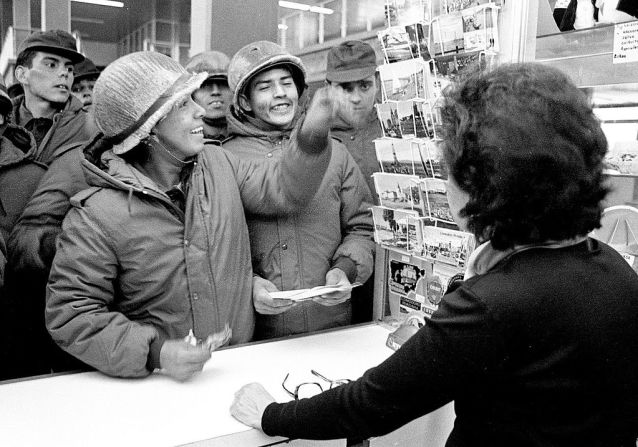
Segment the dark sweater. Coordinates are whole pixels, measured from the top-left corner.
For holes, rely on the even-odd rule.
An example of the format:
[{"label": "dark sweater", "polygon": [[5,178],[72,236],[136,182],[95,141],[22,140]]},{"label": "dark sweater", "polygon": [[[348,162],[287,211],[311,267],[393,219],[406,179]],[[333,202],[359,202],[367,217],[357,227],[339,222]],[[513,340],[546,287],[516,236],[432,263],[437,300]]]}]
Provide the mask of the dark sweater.
[{"label": "dark sweater", "polygon": [[261,421],[266,434],[308,439],[363,438],[385,434],[453,400],[457,417],[454,429],[447,442],[447,446],[634,446],[638,432],[638,276],[618,254],[606,245],[591,239],[575,246],[558,249],[533,249],[517,253],[503,260],[487,273],[472,278],[446,296],[430,321],[397,352],[380,365],[369,370],[358,381],[337,388],[310,399],[268,406]]}]

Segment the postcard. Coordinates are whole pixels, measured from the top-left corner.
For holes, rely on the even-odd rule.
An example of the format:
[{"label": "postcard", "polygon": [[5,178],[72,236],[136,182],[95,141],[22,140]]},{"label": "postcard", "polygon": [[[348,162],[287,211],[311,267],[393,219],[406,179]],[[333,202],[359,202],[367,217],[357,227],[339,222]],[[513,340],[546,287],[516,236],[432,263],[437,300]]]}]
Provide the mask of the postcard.
[{"label": "postcard", "polygon": [[375,186],[381,205],[394,209],[405,209],[409,210],[416,209],[420,206],[419,188],[418,187],[419,177],[412,175],[406,175],[386,173],[374,173],[373,176]]},{"label": "postcard", "polygon": [[377,113],[385,137],[396,138],[402,138],[400,123],[398,117],[397,102],[384,102],[376,105]]},{"label": "postcard", "polygon": [[413,217],[418,217],[417,212],[410,210],[393,209],[382,206],[373,206],[372,211],[375,233],[375,242],[385,246],[392,247],[407,251],[408,241],[408,218]]},{"label": "postcard", "polygon": [[426,204],[427,214],[423,214],[433,218],[449,222],[453,222],[454,220],[450,211],[449,203],[447,197],[447,186],[445,180],[434,178],[426,178],[421,180],[419,184],[421,196],[421,202]]},{"label": "postcard", "polygon": [[[425,177],[447,179],[447,174],[441,152],[439,146],[441,140],[423,140],[423,144],[419,144],[419,154],[421,163],[426,174]],[[415,172],[419,172],[417,168]]]},{"label": "postcard", "polygon": [[285,291],[269,292],[270,297],[274,299],[280,299],[289,300],[297,302],[306,300],[323,295],[329,294],[335,292],[343,292],[352,290],[352,288],[360,286],[361,283],[356,282],[345,285],[330,285],[319,286],[312,288]]},{"label": "postcard", "polygon": [[460,268],[464,268],[470,253],[474,248],[474,237],[469,233],[454,230],[450,230],[428,226],[423,229],[424,254],[426,258],[436,261],[452,265]]},{"label": "postcard", "polygon": [[385,173],[389,173],[413,175],[418,175],[415,170],[413,146],[409,140],[383,138],[374,140],[376,155],[381,167],[381,171]]},{"label": "postcard", "polygon": [[416,101],[401,101],[397,103],[397,113],[400,125],[402,137],[405,138],[413,138],[417,136],[416,131],[415,113]]},{"label": "postcard", "polygon": [[441,6],[442,10],[449,14],[484,4],[492,3],[495,0],[442,0],[442,4]]},{"label": "postcard", "polygon": [[382,86],[382,95],[384,101],[403,101],[417,98],[426,99],[427,97],[425,76],[428,66],[422,59],[412,59],[394,63],[381,65],[379,70]]},{"label": "postcard", "polygon": [[463,280],[464,270],[453,266],[434,262],[431,274],[426,277],[426,298],[423,305],[422,310],[427,316],[431,316],[438,308],[443,297],[448,290],[455,282]]},{"label": "postcard", "polygon": [[493,7],[488,5],[466,9],[462,11],[463,26],[464,48],[466,52],[478,50],[485,50],[492,48],[498,52],[498,30],[496,29],[497,19],[497,10]]},{"label": "postcard", "polygon": [[432,40],[431,49],[434,53],[434,55],[438,55],[452,52],[457,53],[463,50],[464,40],[463,22],[461,14],[457,13],[448,15],[439,16],[432,21]]}]

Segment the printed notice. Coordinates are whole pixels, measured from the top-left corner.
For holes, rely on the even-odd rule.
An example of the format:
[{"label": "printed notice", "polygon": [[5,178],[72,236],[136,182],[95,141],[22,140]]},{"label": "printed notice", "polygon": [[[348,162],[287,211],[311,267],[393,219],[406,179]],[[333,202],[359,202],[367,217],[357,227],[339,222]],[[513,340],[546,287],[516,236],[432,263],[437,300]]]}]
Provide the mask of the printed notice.
[{"label": "printed notice", "polygon": [[621,63],[638,62],[638,21],[632,21],[634,22],[623,23],[615,25],[614,33],[613,56],[613,63],[616,64]]}]

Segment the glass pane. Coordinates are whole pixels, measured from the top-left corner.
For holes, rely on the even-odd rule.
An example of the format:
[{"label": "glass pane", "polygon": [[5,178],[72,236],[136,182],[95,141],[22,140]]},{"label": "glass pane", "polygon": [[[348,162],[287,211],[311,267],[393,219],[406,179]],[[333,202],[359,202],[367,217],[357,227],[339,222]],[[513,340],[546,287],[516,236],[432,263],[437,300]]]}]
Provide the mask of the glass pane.
[{"label": "glass pane", "polygon": [[[348,35],[366,31],[367,27],[368,7],[368,0],[347,0],[347,14],[346,18],[347,24],[347,33]],[[381,8],[381,12],[383,15],[383,5],[379,1],[379,7]]]},{"label": "glass pane", "polygon": [[310,12],[304,12],[301,16],[301,30],[303,42],[303,47],[308,47],[306,46],[317,44],[319,35],[319,14]]},{"label": "glass pane", "polygon": [[322,6],[334,10],[333,14],[327,15],[324,16],[324,42],[332,39],[336,39],[341,37],[341,16],[342,18],[341,9],[341,0],[328,2]]},{"label": "glass pane", "polygon": [[382,28],[386,26],[385,21],[384,6],[381,2],[373,0],[367,0],[368,4],[367,8],[369,21],[371,22],[371,29],[373,30]]},{"label": "glass pane", "polygon": [[298,31],[300,20],[300,15],[297,14],[291,17],[287,18],[286,23],[288,27],[286,31],[285,47],[290,51],[292,51],[299,48],[299,38]]},{"label": "glass pane", "polygon": [[158,41],[171,42],[171,25],[168,23],[159,22],[159,20],[156,24],[156,35],[155,39]]}]

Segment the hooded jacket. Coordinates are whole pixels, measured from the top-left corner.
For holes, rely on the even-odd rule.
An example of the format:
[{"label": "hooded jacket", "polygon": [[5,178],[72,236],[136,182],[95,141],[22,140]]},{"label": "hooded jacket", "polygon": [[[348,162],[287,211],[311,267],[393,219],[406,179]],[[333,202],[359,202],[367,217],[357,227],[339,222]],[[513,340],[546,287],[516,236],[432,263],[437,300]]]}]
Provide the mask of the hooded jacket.
[{"label": "hooded jacket", "polygon": [[35,150],[35,141],[30,133],[18,126],[8,124],[0,134],[0,234],[6,242],[11,231],[45,171],[46,167],[29,159],[29,155]]},{"label": "hooded jacket", "polygon": [[159,365],[159,354],[164,340],[186,337],[191,329],[199,340],[219,331],[228,323],[232,330],[231,345],[249,341],[253,335],[252,273],[247,229],[242,204],[250,213],[273,212],[290,212],[310,200],[321,180],[330,155],[330,150],[309,154],[294,147],[280,163],[266,166],[239,160],[219,147],[207,149],[201,152],[188,180],[184,211],[175,206],[167,194],[139,171],[111,152],[108,144],[98,139],[86,147],[82,164],[87,180],[93,187],[78,194],[72,200],[73,207],[65,218],[49,280],[45,315],[47,327],[54,340],[65,350],[90,365],[112,376],[145,376]]},{"label": "hooded jacket", "polygon": [[[249,214],[248,218],[253,266],[255,273],[272,282],[280,290],[292,290],[325,285],[326,274],[331,268],[339,267],[347,274],[350,281],[364,282],[372,274],[374,246],[372,220],[369,208],[372,204],[371,194],[358,167],[343,145],[334,140],[332,156],[321,186],[312,200],[300,211],[292,215],[266,218]],[[349,301],[336,306],[324,306],[307,300],[279,315],[257,315],[257,338],[268,338],[323,329],[350,324],[351,305]],[[223,143],[223,147],[242,159],[254,161],[267,166],[277,163],[286,153],[287,148],[295,142],[289,136],[295,130],[265,130],[249,119],[240,119],[234,114],[228,114],[229,128],[234,136]]]},{"label": "hooded jacket", "polygon": [[[63,109],[53,116],[53,124],[43,139],[38,146],[32,157],[36,161],[43,163],[48,166],[59,156],[59,149],[74,143],[85,142],[90,138],[90,128],[87,124],[87,111],[83,108],[83,104],[74,95],[70,95]],[[22,95],[17,97],[13,101],[13,121],[18,124],[23,125],[20,115],[20,108],[26,98]]]}]

